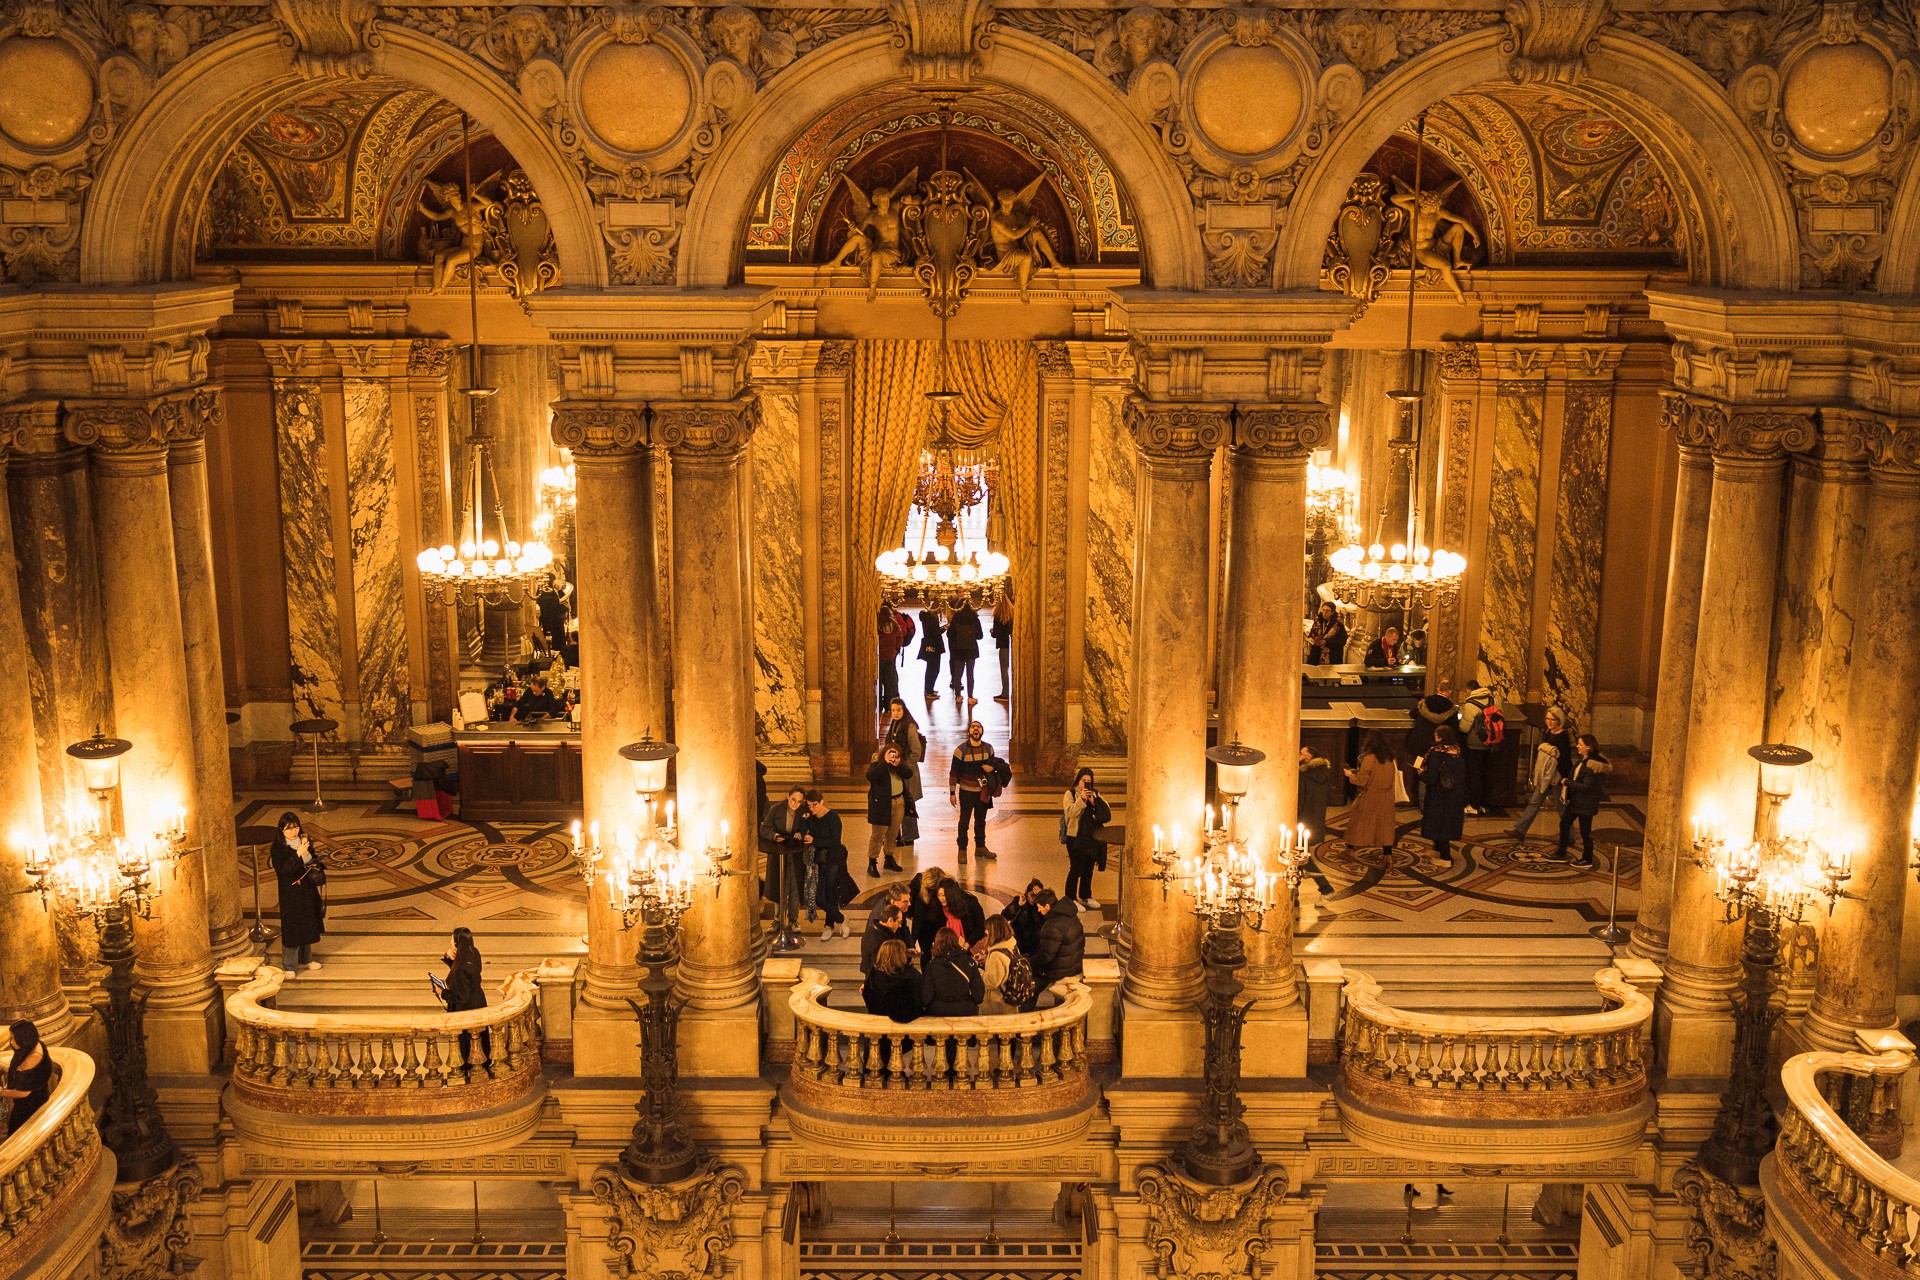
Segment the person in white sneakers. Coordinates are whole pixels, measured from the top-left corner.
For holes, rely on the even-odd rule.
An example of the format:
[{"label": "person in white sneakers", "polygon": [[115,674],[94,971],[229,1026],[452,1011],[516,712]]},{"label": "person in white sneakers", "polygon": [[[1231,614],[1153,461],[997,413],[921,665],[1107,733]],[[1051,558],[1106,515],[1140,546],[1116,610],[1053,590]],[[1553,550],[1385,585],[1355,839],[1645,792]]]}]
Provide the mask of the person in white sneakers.
[{"label": "person in white sneakers", "polygon": [[1100,904],[1091,897],[1091,878],[1096,866],[1105,866],[1106,846],[1099,838],[1099,831],[1111,822],[1111,808],[1097,790],[1092,769],[1083,767],[1077,771],[1072,784],[1064,794],[1061,829],[1069,860],[1069,870],[1063,893],[1085,911],[1099,910]]},{"label": "person in white sneakers", "polygon": [[325,866],[304,832],[299,817],[289,810],[280,816],[277,835],[270,849],[270,860],[277,879],[283,967],[290,975],[303,970],[317,970],[323,966],[311,956],[312,947],[324,933],[324,901],[320,891],[326,880]]}]

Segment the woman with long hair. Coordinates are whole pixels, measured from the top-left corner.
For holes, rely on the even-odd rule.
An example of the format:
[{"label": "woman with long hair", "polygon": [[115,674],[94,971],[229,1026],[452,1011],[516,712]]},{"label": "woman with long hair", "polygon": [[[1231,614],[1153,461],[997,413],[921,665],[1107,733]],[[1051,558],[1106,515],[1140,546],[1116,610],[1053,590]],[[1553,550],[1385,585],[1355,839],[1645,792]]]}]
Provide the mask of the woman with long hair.
[{"label": "woman with long hair", "polygon": [[1395,755],[1384,734],[1376,731],[1368,735],[1360,758],[1354,767],[1345,770],[1346,777],[1358,790],[1348,817],[1345,842],[1353,849],[1377,847],[1390,854],[1397,840],[1397,824],[1395,818],[1395,780],[1399,771]]},{"label": "woman with long hair", "polygon": [[283,967],[290,977],[302,970],[318,970],[322,964],[312,959],[311,948],[324,934],[324,903],[320,890],[326,879],[325,868],[305,833],[298,815],[289,810],[280,816],[269,858],[277,880]]},{"label": "woman with long hair", "polygon": [[6,1133],[18,1132],[49,1099],[53,1087],[54,1061],[39,1036],[36,1023],[22,1018],[10,1024],[9,1033],[12,1056],[4,1078],[4,1087],[0,1087],[0,1097],[10,1101]]},{"label": "woman with long hair", "polygon": [[[441,990],[441,996],[449,1014],[484,1009],[488,1006],[482,980],[482,959],[469,928],[460,926],[453,929],[451,945],[442,958],[448,969],[448,976]],[[471,1032],[462,1031],[458,1039],[463,1067],[470,1069]],[[491,1060],[490,1032],[483,1029],[481,1033],[481,1048],[489,1064]]]},{"label": "woman with long hair", "polygon": [[1441,861],[1450,861],[1451,844],[1462,837],[1465,808],[1464,769],[1457,730],[1450,724],[1441,723],[1434,728],[1430,745],[1415,762],[1423,782],[1421,834],[1430,841]]}]

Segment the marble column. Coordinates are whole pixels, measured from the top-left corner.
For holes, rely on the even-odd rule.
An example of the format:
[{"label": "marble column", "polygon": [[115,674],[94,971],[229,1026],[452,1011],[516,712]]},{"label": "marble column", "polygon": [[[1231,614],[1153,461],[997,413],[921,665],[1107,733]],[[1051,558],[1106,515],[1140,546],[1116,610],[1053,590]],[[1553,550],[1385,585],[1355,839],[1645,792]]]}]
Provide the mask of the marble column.
[{"label": "marble column", "polygon": [[91,448],[115,733],[134,743],[121,768],[120,808],[128,831],[152,827],[181,805],[187,808],[188,840],[183,854],[155,875],[159,898],[151,920],[136,922],[137,976],[147,990],[146,1027],[150,1067],[157,1073],[198,1074],[212,1070],[220,1056],[221,1028],[210,945],[204,831],[222,815],[207,814],[196,801],[195,731],[184,690],[189,689],[168,477],[169,438],[188,416],[181,400],[150,404],[69,404],[63,426],[69,441]]},{"label": "marble column", "polygon": [[698,894],[683,921],[679,988],[687,1003],[680,1037],[681,1070],[704,1075],[743,1076],[758,1072],[757,974],[752,939],[759,897],[753,874],[757,825],[754,765],[754,697],[751,619],[751,528],[744,512],[747,446],[759,419],[755,400],[654,404],[655,437],[672,458],[675,737],[681,847],[696,851],[720,840],[723,824],[731,831],[733,874]]},{"label": "marble column", "polygon": [[[1252,787],[1238,807],[1238,827],[1271,867],[1276,839],[1296,822],[1302,644],[1293,642],[1305,613],[1306,467],[1309,456],[1332,435],[1329,408],[1318,404],[1241,407],[1234,424],[1231,514],[1219,697],[1221,742],[1238,741],[1264,752],[1267,759],[1254,771]],[[1246,930],[1247,967],[1241,974],[1254,1007],[1243,1032],[1249,1075],[1303,1077],[1306,1069],[1306,1029],[1292,950],[1296,901],[1290,891],[1255,929]]]},{"label": "marble column", "polygon": [[196,431],[174,441],[168,452],[168,486],[187,676],[187,701],[193,739],[195,785],[193,807],[199,814],[206,861],[207,896],[212,952],[216,961],[237,955],[249,947],[242,907],[226,717],[225,681],[214,586],[205,429],[221,419],[217,391],[199,392],[188,408],[196,420]]},{"label": "marble column", "polygon": [[1708,439],[1693,432],[1698,422],[1680,393],[1666,393],[1662,423],[1679,441],[1680,461],[1675,496],[1654,719],[1639,908],[1630,943],[1632,953],[1661,962],[1668,952],[1669,923],[1676,859],[1685,859],[1691,831],[1681,805],[1689,713],[1701,604],[1702,575],[1705,563],[1713,470]]},{"label": "marble column", "polygon": [[1126,423],[1137,447],[1135,575],[1127,839],[1121,874],[1126,877],[1120,945],[1127,1032],[1123,1038],[1123,1072],[1170,1077],[1199,1074],[1203,1045],[1197,1011],[1202,977],[1197,923],[1184,894],[1166,894],[1144,877],[1152,874],[1153,827],[1180,828],[1191,850],[1202,825],[1205,793],[1208,657],[1209,483],[1213,454],[1230,439],[1230,407],[1153,402],[1137,397],[1128,402]]},{"label": "marble column", "polygon": [[[32,1019],[45,1039],[56,1043],[70,1040],[76,1024],[61,986],[58,947],[49,904],[30,891],[23,855],[39,841],[45,828],[32,701],[15,696],[0,704],[0,738],[14,745],[0,757],[0,857],[0,970],[7,978],[0,992],[0,1019]],[[16,574],[13,531],[5,482],[6,455],[0,452],[0,669],[18,672],[30,670],[31,661]],[[0,426],[10,439],[12,422]]]},{"label": "marble column", "polygon": [[[1678,823],[1686,831],[1694,815],[1718,814],[1732,839],[1747,834],[1757,811],[1756,769],[1746,752],[1763,737],[1786,450],[1807,448],[1814,440],[1810,411],[1732,408],[1709,401],[1690,401],[1688,407],[1713,441],[1713,474],[1701,592],[1703,604],[1696,643]],[[1729,995],[1739,976],[1740,928],[1724,923],[1713,872],[1681,857],[1674,889],[1668,957],[1655,1029],[1669,1077],[1718,1078],[1729,1069],[1732,1031]]]},{"label": "marble column", "polygon": [[1852,1050],[1854,1030],[1886,1028],[1894,1024],[1903,907],[1909,887],[1910,825],[1920,753],[1920,718],[1890,710],[1908,705],[1920,680],[1920,649],[1911,642],[1920,624],[1920,424],[1862,415],[1852,420],[1849,452],[1869,459],[1871,474],[1866,520],[1866,546],[1858,565],[1862,626],[1856,629],[1845,717],[1846,748],[1839,765],[1840,793],[1846,797],[1845,822],[1833,835],[1854,844],[1854,873],[1848,896],[1837,903],[1823,931],[1815,993],[1804,1030],[1812,1048]]},{"label": "marble column", "polygon": [[[608,834],[637,825],[637,802],[630,765],[618,755],[619,748],[649,734],[661,740],[667,736],[664,684],[654,591],[653,480],[643,406],[629,403],[565,402],[555,404],[551,437],[572,452],[576,472],[576,547],[581,691],[584,817]],[[639,1066],[629,996],[638,996],[638,932],[626,930],[620,913],[609,908],[606,887],[597,884],[588,893],[588,955],[582,970],[582,995],[574,1016],[573,1066],[579,1076],[637,1075]]]}]

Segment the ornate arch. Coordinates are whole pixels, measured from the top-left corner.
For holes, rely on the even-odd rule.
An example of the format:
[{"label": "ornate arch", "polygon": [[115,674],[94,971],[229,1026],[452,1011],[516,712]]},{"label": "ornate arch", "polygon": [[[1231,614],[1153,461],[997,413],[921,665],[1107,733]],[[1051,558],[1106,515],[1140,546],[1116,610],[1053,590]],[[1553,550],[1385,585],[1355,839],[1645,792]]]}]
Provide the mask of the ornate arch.
[{"label": "ornate arch", "polygon": [[[1799,275],[1794,217],[1788,194],[1769,155],[1736,116],[1721,87],[1680,56],[1636,37],[1604,31],[1587,57],[1588,73],[1574,88],[1615,113],[1653,150],[1690,203],[1690,262],[1695,283],[1755,289],[1793,290]],[[1507,79],[1508,55],[1502,52],[1503,28],[1489,28],[1447,43],[1407,62],[1377,84],[1300,184],[1278,250],[1278,286],[1285,290],[1317,287],[1325,239],[1353,179],[1382,144],[1419,111],[1454,94]]]},{"label": "ornate arch", "polygon": [[1920,292],[1920,164],[1909,161],[1904,179],[1888,214],[1887,250],[1878,280],[1878,293],[1895,296],[1909,296]]},{"label": "ornate arch", "polygon": [[[260,26],[209,46],[171,71],[107,153],[89,198],[81,242],[81,280],[91,284],[138,283],[185,278],[191,273],[196,218],[219,164],[242,130],[275,102],[311,88],[315,82],[296,73],[293,53],[274,26]],[[372,53],[373,73],[430,90],[466,111],[511,152],[530,178],[550,221],[563,279],[569,285],[598,288],[606,283],[606,264],[589,197],[576,173],[508,87],[457,50],[404,28],[386,27]]]},{"label": "ornate arch", "polygon": [[[819,116],[854,95],[907,82],[897,48],[888,32],[880,31],[834,43],[798,61],[769,86],[707,165],[689,201],[680,257],[679,284],[689,287],[720,287],[738,280],[742,248],[757,192],[796,138]],[[1181,175],[1125,102],[1082,61],[1041,40],[1017,31],[998,31],[974,81],[1011,87],[1051,106],[1081,129],[1103,151],[1131,201],[1141,236],[1144,262],[1155,288],[1189,290],[1203,287],[1205,268],[1192,202]]]}]

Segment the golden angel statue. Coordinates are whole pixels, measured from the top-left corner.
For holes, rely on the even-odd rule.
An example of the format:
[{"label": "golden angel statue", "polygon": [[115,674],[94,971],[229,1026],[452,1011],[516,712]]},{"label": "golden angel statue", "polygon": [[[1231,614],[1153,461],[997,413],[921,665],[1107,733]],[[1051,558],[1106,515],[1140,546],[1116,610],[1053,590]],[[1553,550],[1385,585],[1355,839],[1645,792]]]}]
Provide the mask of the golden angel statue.
[{"label": "golden angel statue", "polygon": [[1036,266],[1059,269],[1060,264],[1047,232],[1033,213],[1033,200],[1044,179],[1044,174],[1038,174],[1020,190],[1002,189],[990,197],[986,185],[969,172],[968,177],[971,187],[990,208],[988,231],[995,253],[997,269],[1015,276],[1022,301],[1026,300],[1030,278]]},{"label": "golden angel statue", "polygon": [[848,235],[826,267],[829,271],[851,261],[864,269],[869,302],[876,296],[881,271],[905,264],[901,227],[903,210],[918,182],[917,167],[890,187],[876,186],[868,196],[851,179],[841,176],[849,188],[855,215],[847,219]]},{"label": "golden angel statue", "polygon": [[435,255],[432,288],[435,293],[443,292],[461,266],[476,270],[482,258],[489,212],[499,204],[484,193],[503,175],[497,172],[475,186],[469,194],[457,183],[436,183],[429,179],[425,185],[444,207],[438,211],[429,208],[423,200],[417,203],[418,210],[431,221],[451,223],[458,234],[454,242]]}]

